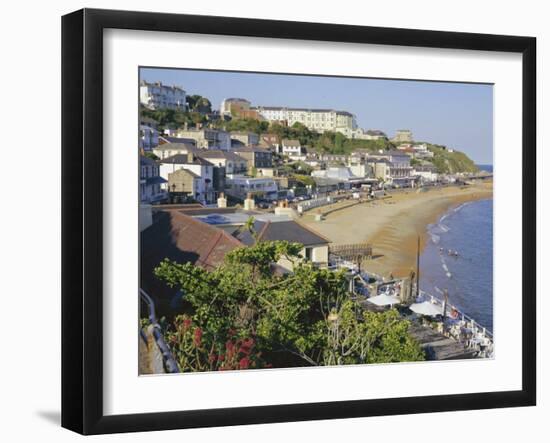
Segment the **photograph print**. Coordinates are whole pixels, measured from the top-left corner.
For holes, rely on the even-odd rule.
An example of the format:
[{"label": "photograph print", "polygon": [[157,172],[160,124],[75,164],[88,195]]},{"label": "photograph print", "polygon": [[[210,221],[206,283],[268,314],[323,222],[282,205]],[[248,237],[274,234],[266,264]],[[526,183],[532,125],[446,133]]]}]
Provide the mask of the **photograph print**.
[{"label": "photograph print", "polygon": [[139,324],[139,375],[420,362],[493,358],[493,84],[200,70],[179,68],[140,67],[138,84],[139,117],[139,240],[140,257]]}]

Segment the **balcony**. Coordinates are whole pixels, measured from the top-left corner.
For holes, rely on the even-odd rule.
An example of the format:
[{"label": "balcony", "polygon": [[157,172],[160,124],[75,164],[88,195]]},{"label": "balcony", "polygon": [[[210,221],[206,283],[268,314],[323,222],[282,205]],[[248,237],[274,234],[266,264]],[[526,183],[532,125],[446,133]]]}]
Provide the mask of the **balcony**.
[{"label": "balcony", "polygon": [[162,190],[156,193],[147,194],[147,193],[141,195],[141,203],[159,204],[168,201],[168,196],[169,198],[168,192],[164,190]]}]

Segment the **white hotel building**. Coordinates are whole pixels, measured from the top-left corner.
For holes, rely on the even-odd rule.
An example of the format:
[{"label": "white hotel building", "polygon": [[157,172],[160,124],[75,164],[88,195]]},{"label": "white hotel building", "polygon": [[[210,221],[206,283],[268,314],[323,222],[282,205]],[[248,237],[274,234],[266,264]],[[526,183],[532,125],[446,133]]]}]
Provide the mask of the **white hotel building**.
[{"label": "white hotel building", "polygon": [[180,87],[163,85],[161,82],[149,83],[145,81],[140,81],[140,103],[150,110],[163,109],[176,109],[185,110],[187,106],[186,101],[186,91]]},{"label": "white hotel building", "polygon": [[312,109],[298,108],[276,107],[256,107],[255,110],[265,119],[269,121],[280,121],[285,122],[290,126],[297,122],[303,124],[311,130],[319,132],[330,131],[339,132],[351,139],[357,129],[356,116],[346,111],[338,111],[330,109]]}]

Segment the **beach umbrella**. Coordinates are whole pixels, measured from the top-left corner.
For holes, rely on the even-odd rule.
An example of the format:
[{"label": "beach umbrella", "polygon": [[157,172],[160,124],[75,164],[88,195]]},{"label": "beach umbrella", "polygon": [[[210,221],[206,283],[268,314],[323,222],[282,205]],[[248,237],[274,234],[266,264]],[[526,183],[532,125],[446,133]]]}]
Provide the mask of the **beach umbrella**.
[{"label": "beach umbrella", "polygon": [[378,295],[367,299],[367,301],[376,305],[380,306],[384,306],[397,304],[401,302],[401,301],[398,297],[387,295]]},{"label": "beach umbrella", "polygon": [[443,312],[442,307],[428,301],[425,301],[420,303],[415,303],[410,306],[410,309],[414,312],[422,315],[433,316],[442,315]]}]

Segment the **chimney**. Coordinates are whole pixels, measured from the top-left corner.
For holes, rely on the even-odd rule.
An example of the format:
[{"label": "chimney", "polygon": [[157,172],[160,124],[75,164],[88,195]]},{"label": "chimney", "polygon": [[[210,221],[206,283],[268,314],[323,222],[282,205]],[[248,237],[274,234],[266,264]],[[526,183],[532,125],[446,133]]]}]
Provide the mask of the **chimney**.
[{"label": "chimney", "polygon": [[277,215],[284,215],[294,219],[298,217],[298,213],[292,208],[288,206],[288,200],[284,199],[284,200],[279,201],[278,205],[273,212]]},{"label": "chimney", "polygon": [[223,192],[221,192],[217,200],[217,204],[218,208],[226,208],[227,206],[227,200]]},{"label": "chimney", "polygon": [[195,157],[193,152],[189,151],[187,153],[187,159],[189,163],[193,163],[195,161]]},{"label": "chimney", "polygon": [[255,209],[255,202],[253,198],[251,193],[247,193],[246,199],[244,201],[244,210],[251,211]]}]

